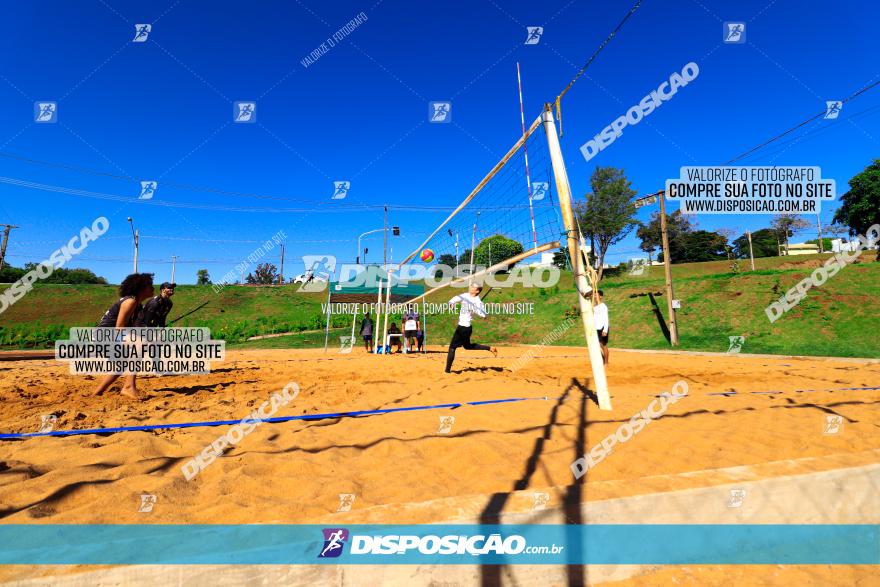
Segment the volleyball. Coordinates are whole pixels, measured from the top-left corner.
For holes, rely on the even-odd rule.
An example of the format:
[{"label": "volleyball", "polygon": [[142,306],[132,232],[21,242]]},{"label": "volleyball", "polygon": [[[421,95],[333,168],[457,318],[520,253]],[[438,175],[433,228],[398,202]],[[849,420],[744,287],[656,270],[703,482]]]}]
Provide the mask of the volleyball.
[{"label": "volleyball", "polygon": [[434,252],[430,249],[424,249],[421,251],[420,258],[421,260],[426,263],[433,261],[434,257]]}]

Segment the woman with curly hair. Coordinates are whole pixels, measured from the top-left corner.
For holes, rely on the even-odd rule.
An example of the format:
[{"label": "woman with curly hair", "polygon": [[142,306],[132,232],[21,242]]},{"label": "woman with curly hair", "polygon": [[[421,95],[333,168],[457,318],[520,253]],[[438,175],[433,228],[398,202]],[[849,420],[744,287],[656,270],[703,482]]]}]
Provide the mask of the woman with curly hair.
[{"label": "woman with curly hair", "polygon": [[[138,273],[129,275],[124,279],[119,288],[120,299],[111,306],[104,314],[97,327],[105,327],[126,328],[134,326],[135,321],[142,309],[140,304],[154,295],[153,276],[147,273]],[[145,399],[136,388],[136,374],[126,375],[126,382],[123,387],[122,394],[129,397],[140,400]],[[101,395],[121,375],[115,374],[108,374],[102,381],[96,391],[96,395]]]}]

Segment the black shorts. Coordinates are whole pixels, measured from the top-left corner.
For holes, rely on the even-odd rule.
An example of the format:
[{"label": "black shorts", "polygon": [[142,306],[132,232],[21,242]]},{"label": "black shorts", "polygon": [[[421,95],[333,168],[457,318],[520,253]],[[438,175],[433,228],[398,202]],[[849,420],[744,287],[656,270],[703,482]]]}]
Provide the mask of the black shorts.
[{"label": "black shorts", "polygon": [[416,338],[419,331],[415,330],[406,330],[405,333],[405,337],[408,338]]},{"label": "black shorts", "polygon": [[609,338],[610,332],[609,330],[607,334],[603,335],[602,330],[597,330],[597,333],[600,343],[607,345]]},{"label": "black shorts", "polygon": [[363,335],[363,340],[366,341],[372,341],[372,336],[371,334],[369,335]]}]

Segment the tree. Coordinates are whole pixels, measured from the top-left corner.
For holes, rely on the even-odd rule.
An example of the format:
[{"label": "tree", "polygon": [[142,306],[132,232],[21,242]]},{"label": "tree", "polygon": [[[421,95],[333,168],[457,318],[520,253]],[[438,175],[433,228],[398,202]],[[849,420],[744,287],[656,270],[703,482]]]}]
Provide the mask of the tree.
[{"label": "tree", "polygon": [[[690,220],[677,209],[671,215],[667,214],[666,219],[667,233],[672,263],[683,262],[685,258],[686,235],[694,230]],[[657,257],[658,261],[664,261],[662,249],[661,220],[659,210],[652,214],[651,219],[648,224],[640,224],[636,234],[641,241],[640,249],[646,252],[650,252],[656,249],[661,249]]]},{"label": "tree", "polygon": [[[755,258],[778,256],[777,240],[775,230],[768,228],[764,228],[751,233],[752,241],[752,250]],[[749,248],[748,235],[744,234],[733,241],[734,252],[737,258],[749,258]]]},{"label": "tree", "polygon": [[590,179],[592,191],[586,195],[586,202],[577,204],[574,211],[577,220],[585,236],[595,243],[598,251],[598,278],[602,278],[605,256],[610,246],[619,242],[631,233],[640,223],[635,217],[636,208],[632,200],[636,193],[631,187],[631,183],[625,177],[624,170],[611,167],[597,167]]},{"label": "tree", "polygon": [[727,259],[727,238],[717,232],[699,230],[687,233],[684,237],[685,241],[683,249],[683,262],[702,262],[723,259]]},{"label": "tree", "polygon": [[[46,278],[40,280],[44,283],[63,284],[107,284],[106,279],[98,276],[90,270],[82,268],[59,268],[53,270],[51,274]],[[37,263],[29,262],[24,265],[23,268],[17,268],[5,263],[0,275],[0,282],[6,282],[11,283],[19,280],[26,274],[37,267]]]},{"label": "tree", "polygon": [[438,264],[442,265],[446,265],[452,268],[456,267],[458,263],[454,255],[450,254],[443,254],[438,257]]},{"label": "tree", "polygon": [[[445,265],[450,267],[454,271],[458,264],[456,259],[453,254],[443,254],[438,257],[438,265]],[[443,272],[438,269],[434,273],[434,280],[439,279],[443,276]]]},{"label": "tree", "polygon": [[797,214],[777,214],[771,222],[771,226],[774,230],[780,242],[784,242],[788,247],[789,241],[789,237],[794,235],[796,231],[806,228],[811,225]]},{"label": "tree", "polygon": [[474,260],[475,264],[488,267],[492,265],[520,254],[524,252],[524,248],[522,244],[515,240],[511,239],[499,234],[497,234],[481,240],[475,249]]},{"label": "tree", "polygon": [[553,253],[552,264],[557,267],[563,270],[568,269],[568,257],[567,252],[561,248]]},{"label": "tree", "polygon": [[[875,159],[872,164],[849,180],[850,190],[839,198],[842,204],[836,211],[832,222],[844,224],[849,227],[849,235],[854,236],[859,234],[865,235],[869,227],[880,223],[880,159]],[[876,259],[880,262],[880,254]]]},{"label": "tree", "polygon": [[276,283],[278,279],[277,268],[274,264],[268,263],[260,263],[257,267],[253,274],[249,273],[246,279],[247,284],[262,285],[270,285]]},{"label": "tree", "polygon": [[199,269],[197,272],[197,285],[208,285],[212,283],[210,279],[208,269]]},{"label": "tree", "polygon": [[845,236],[849,234],[849,229],[847,226],[837,223],[836,223],[823,227],[823,231],[828,234],[832,235],[834,237],[840,237]]}]

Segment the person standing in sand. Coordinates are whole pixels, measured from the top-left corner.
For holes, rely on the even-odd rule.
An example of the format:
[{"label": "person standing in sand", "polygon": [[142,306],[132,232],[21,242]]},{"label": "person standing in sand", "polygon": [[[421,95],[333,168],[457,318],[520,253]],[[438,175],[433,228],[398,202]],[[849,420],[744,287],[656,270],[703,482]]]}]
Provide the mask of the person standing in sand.
[{"label": "person standing in sand", "polygon": [[497,357],[497,348],[471,342],[472,328],[472,315],[476,314],[483,318],[487,316],[483,302],[479,295],[483,288],[481,284],[471,282],[468,293],[459,294],[449,301],[449,305],[461,304],[458,323],[449,346],[445,372],[450,374],[457,347],[462,347],[468,350],[487,350]]},{"label": "person standing in sand", "polygon": [[160,295],[153,297],[144,305],[142,311],[135,321],[135,325],[139,327],[166,327],[166,323],[167,317],[173,306],[171,298],[174,294],[176,284],[167,282],[163,282],[160,286]]},{"label": "person standing in sand", "polygon": [[604,295],[602,290],[597,291],[598,296],[597,298],[599,303],[593,308],[594,314],[594,325],[596,329],[604,364],[608,366],[609,360],[609,351],[608,347],[609,333],[609,325],[610,325],[608,308],[604,301]]},{"label": "person standing in sand", "polygon": [[420,351],[420,343],[418,343],[418,336],[421,329],[421,325],[420,316],[414,305],[410,304],[403,316],[404,326],[405,347],[410,351],[414,350],[418,345]]},{"label": "person standing in sand", "polygon": [[367,352],[371,352],[372,350],[373,333],[374,325],[370,313],[365,311],[364,317],[361,323],[360,332]]},{"label": "person standing in sand", "polygon": [[[154,290],[152,274],[144,273],[135,273],[127,276],[120,285],[119,290],[120,299],[111,306],[104,314],[97,327],[124,328],[133,327],[136,321],[140,320],[141,306],[142,302],[153,296]],[[125,377],[125,383],[122,389],[122,394],[131,398],[141,400],[146,399],[136,388],[136,375],[132,374]],[[120,375],[116,374],[107,374],[95,391],[96,396],[103,394]]]}]

